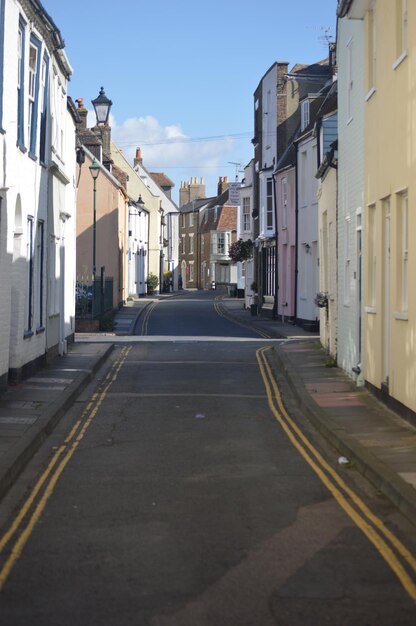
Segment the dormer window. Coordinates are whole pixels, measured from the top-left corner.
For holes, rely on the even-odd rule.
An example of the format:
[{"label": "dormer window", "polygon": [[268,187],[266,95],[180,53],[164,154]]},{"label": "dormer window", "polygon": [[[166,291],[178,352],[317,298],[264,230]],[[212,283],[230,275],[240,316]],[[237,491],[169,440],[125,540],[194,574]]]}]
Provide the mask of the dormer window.
[{"label": "dormer window", "polygon": [[310,104],[308,98],[301,103],[301,131],[304,131],[307,126],[309,125],[310,117]]}]

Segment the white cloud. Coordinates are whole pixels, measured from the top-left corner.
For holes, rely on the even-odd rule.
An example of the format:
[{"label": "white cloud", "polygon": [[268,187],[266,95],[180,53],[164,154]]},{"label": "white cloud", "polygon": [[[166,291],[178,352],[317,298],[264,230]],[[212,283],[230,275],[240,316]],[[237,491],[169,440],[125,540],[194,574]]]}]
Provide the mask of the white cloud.
[{"label": "white cloud", "polygon": [[144,116],[146,117],[128,118],[120,126],[112,116],[110,120],[113,140],[124,153],[129,160],[133,160],[137,146],[141,147],[143,160],[146,167],[167,169],[171,168],[187,168],[191,166],[200,171],[204,168],[211,169],[227,161],[227,155],[231,153],[234,148],[234,141],[232,137],[225,137],[196,141],[186,135],[180,126],[176,125],[162,126],[154,116]]}]

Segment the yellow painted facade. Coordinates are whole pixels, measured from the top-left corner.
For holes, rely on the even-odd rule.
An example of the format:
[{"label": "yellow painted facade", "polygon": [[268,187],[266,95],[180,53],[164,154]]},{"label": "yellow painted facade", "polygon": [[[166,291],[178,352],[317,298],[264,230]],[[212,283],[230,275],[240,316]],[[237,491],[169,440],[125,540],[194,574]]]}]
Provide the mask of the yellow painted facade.
[{"label": "yellow painted facade", "polygon": [[160,214],[161,201],[159,196],[155,196],[141,179],[123,154],[113,142],[111,145],[111,155],[114,163],[128,175],[127,186],[127,192],[131,198],[137,199],[141,196],[146,209],[149,213],[149,222],[148,263],[148,274],[153,273],[159,278],[160,274],[161,242],[161,212]]},{"label": "yellow painted facade", "polygon": [[353,4],[366,6],[360,17],[364,18],[365,34],[365,226],[364,325],[365,379],[377,388],[386,390],[389,395],[416,412],[416,248],[412,245],[415,241],[416,225],[415,203],[416,199],[416,2],[408,0],[378,0],[374,2],[358,2]]}]

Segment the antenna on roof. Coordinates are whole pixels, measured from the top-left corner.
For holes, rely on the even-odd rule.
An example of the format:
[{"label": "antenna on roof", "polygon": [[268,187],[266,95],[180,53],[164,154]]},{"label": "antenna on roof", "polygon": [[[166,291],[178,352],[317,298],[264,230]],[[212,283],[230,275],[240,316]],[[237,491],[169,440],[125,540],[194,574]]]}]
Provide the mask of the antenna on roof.
[{"label": "antenna on roof", "polygon": [[332,43],[333,43],[334,39],[333,35],[331,33],[331,28],[332,27],[329,26],[325,27],[321,27],[320,29],[323,34],[317,38],[327,47]]},{"label": "antenna on roof", "polygon": [[235,181],[238,182],[239,176],[239,168],[240,168],[242,164],[237,162],[227,162],[230,164],[235,166]]}]

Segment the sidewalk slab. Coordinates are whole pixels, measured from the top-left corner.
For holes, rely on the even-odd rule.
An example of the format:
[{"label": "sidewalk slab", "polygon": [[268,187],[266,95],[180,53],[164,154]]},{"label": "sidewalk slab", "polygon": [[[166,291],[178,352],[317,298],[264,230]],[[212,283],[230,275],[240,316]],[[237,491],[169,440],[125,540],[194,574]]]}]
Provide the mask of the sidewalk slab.
[{"label": "sidewalk slab", "polygon": [[55,357],[50,363],[37,371],[36,375],[8,388],[6,392],[0,396],[0,499],[4,495],[16,479],[64,414],[69,409],[112,351],[114,345],[76,343],[68,345],[68,354]]},{"label": "sidewalk slab", "polygon": [[[409,423],[380,402],[365,388],[357,388],[353,382],[337,368],[325,368],[324,364],[327,356],[318,341],[301,343],[301,347],[289,341],[274,346],[270,359],[271,366],[284,376],[302,412],[339,452],[350,460],[355,468],[389,499],[416,526],[416,429]],[[311,370],[317,373],[315,382],[311,382]],[[337,381],[328,384],[327,378],[334,378],[335,369]],[[344,387],[342,392],[337,391],[340,384]],[[320,385],[319,393],[315,388]]]}]

